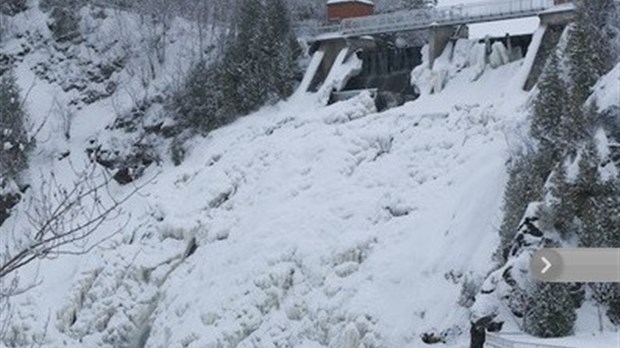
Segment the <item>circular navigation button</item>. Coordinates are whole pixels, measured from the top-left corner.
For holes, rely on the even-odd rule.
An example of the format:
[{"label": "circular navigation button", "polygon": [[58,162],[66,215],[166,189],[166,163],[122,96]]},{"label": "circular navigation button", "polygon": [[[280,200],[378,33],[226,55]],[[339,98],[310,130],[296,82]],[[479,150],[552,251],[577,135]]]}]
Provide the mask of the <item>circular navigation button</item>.
[{"label": "circular navigation button", "polygon": [[552,249],[541,249],[533,254],[530,263],[530,272],[536,279],[547,282],[551,282],[557,280],[563,268],[562,256],[556,251]]}]

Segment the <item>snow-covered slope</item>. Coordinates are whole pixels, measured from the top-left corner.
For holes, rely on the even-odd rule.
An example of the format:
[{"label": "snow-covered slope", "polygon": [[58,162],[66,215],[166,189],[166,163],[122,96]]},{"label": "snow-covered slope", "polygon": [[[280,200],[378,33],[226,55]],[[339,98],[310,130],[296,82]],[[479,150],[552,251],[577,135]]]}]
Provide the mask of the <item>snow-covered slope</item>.
[{"label": "snow-covered slope", "polygon": [[[420,343],[417,336],[427,331],[459,330],[468,321],[466,309],[458,310],[460,284],[467,277],[483,277],[497,241],[495,232],[504,175],[503,165],[505,145],[497,111],[488,104],[472,104],[453,107],[436,100],[421,101],[383,114],[375,114],[368,95],[355,100],[303,114],[299,109],[300,100],[258,113],[216,132],[193,147],[191,155],[180,168],[164,168],[145,198],[132,202],[132,210],[146,214],[138,221],[152,225],[141,229],[133,244],[122,243],[111,250],[89,254],[90,262],[65,269],[75,284],[72,294],[50,308],[52,312],[74,311],[77,321],[71,327],[62,314],[57,326],[93,342],[110,340],[116,330],[131,324],[130,316],[117,308],[119,304],[140,316],[151,310],[153,322],[147,346],[171,347],[180,342],[194,342],[196,348],[217,342],[267,347],[280,341],[295,346],[311,342],[340,347],[358,347],[334,342],[362,337],[381,346],[402,346]],[[173,258],[182,254],[191,238],[196,238],[198,249],[184,260]],[[100,334],[89,332],[105,312],[112,317]],[[93,298],[92,303],[75,303],[79,297]],[[154,268],[148,277],[142,275],[148,268]],[[126,297],[119,294],[120,287],[128,293]],[[153,214],[164,221],[151,221]],[[54,261],[72,264],[72,259]],[[130,282],[118,280],[128,276]]]},{"label": "snow-covered slope", "polygon": [[[467,329],[468,311],[458,305],[462,282],[482,278],[491,267],[491,254],[495,250],[506,155],[505,129],[519,113],[516,106],[524,97],[502,89],[502,77],[516,75],[519,63],[489,72],[463,94],[463,86],[470,84],[467,75],[457,76],[441,95],[428,96],[378,115],[368,95],[327,107],[317,106],[313,96],[303,96],[258,112],[193,143],[184,164],[176,168],[167,163],[151,172],[161,171],[155,182],[129,204],[135,220],[113,247],[95,251],[79,260],[69,257],[43,263],[42,284],[20,299],[19,310],[39,318],[32,332],[41,331],[46,312],[52,314],[47,342],[52,347],[65,341],[91,345],[132,346],[143,334],[147,347],[257,346],[357,347],[361,341],[368,347],[419,347],[421,333],[445,334],[450,340]],[[199,247],[189,257],[183,255],[193,239]],[[17,326],[34,325],[31,317],[15,320]],[[83,144],[75,143],[76,154]]]},{"label": "snow-covered slope", "polygon": [[[166,157],[160,165],[152,165],[137,183],[147,186],[124,206],[133,218],[120,234],[86,255],[45,260],[21,272],[24,282],[36,277],[41,284],[13,299],[13,313],[4,345],[27,346],[37,342],[46,347],[265,347],[333,348],[423,347],[422,334],[443,336],[449,346],[463,346],[467,338],[470,299],[461,293],[464,282],[479,284],[494,267],[492,256],[500,240],[497,234],[507,158],[526,128],[525,119],[530,95],[515,87],[523,77],[522,60],[486,71],[473,82],[471,67],[452,75],[442,91],[379,114],[368,94],[324,108],[317,95],[298,95],[275,106],[265,108],[203,138],[191,139],[185,161],[175,168]],[[121,90],[114,97],[81,107],[69,139],[50,129],[50,142],[41,144],[29,173],[33,180],[52,169],[71,182],[69,164],[86,162],[84,151],[90,138],[106,136],[104,128],[114,117],[115,100],[131,98]],[[24,90],[34,80],[29,106],[35,120],[52,107],[52,99],[47,93],[55,88],[30,73],[27,59],[17,67]],[[24,227],[25,215],[17,213],[1,228]],[[72,151],[68,158],[50,157],[65,149]],[[134,186],[113,187],[114,192],[128,192]],[[106,237],[110,230],[101,230],[96,237]]]}]

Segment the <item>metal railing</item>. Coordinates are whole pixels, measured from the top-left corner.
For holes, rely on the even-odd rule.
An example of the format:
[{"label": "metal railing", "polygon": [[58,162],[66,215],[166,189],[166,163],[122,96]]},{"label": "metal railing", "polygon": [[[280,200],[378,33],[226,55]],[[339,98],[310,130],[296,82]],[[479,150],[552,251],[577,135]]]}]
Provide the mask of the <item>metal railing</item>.
[{"label": "metal railing", "polygon": [[501,334],[487,333],[485,344],[485,347],[492,348],[573,348],[573,347],[553,345],[539,343],[527,342],[504,338],[503,336],[511,335],[516,336],[523,334]]},{"label": "metal railing", "polygon": [[339,25],[333,25],[317,28],[317,39],[322,35],[331,35],[338,34],[345,37],[350,36],[370,35],[374,34],[423,29],[433,26],[469,24],[482,22],[535,16],[541,12],[552,8],[555,4],[555,0],[502,0],[500,1],[489,1],[428,9],[403,11],[342,20]]}]

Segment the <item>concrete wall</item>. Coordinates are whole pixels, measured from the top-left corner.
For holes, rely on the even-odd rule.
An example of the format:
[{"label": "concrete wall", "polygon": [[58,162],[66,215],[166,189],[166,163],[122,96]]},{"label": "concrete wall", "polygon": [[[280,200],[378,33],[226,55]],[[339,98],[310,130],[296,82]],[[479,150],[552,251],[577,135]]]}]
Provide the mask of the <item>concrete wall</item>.
[{"label": "concrete wall", "polygon": [[324,54],[323,58],[319,67],[309,86],[308,91],[315,92],[319,89],[322,84],[332,68],[335,60],[340,52],[347,47],[347,43],[345,39],[334,39],[332,40],[324,41],[320,43],[318,50],[322,51]]},{"label": "concrete wall", "polygon": [[575,12],[571,10],[566,10],[568,11],[543,14],[540,15],[541,25],[565,25],[573,21],[575,17]]},{"label": "concrete wall", "polygon": [[370,49],[374,48],[375,44],[373,40],[363,39],[349,39],[340,38],[336,39],[326,40],[316,44],[317,47],[311,48],[311,52],[318,50],[324,52],[324,56],[318,69],[309,86],[308,91],[314,92],[318,90],[333,67],[334,63],[340,52],[344,49],[348,49],[348,54],[345,59],[349,59],[351,55],[360,49]]},{"label": "concrete wall", "polygon": [[429,56],[430,62],[430,67],[432,68],[435,59],[440,56],[455,32],[456,28],[452,26],[434,26],[430,28]]}]

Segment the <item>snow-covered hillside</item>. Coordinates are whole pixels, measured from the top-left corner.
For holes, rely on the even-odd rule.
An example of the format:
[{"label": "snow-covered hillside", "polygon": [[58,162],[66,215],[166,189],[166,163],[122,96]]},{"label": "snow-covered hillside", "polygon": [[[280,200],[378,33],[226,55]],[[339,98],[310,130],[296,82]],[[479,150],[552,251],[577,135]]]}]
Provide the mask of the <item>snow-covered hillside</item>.
[{"label": "snow-covered hillside", "polygon": [[[7,333],[0,347],[125,347],[179,348],[260,347],[335,348],[424,347],[422,335],[442,336],[447,346],[466,347],[471,316],[472,297],[461,289],[467,282],[477,287],[496,266],[492,258],[500,240],[497,231],[501,218],[501,202],[506,176],[505,163],[527,132],[527,115],[532,95],[520,88],[529,67],[521,60],[495,68],[465,65],[452,70],[442,93],[421,95],[420,99],[378,114],[369,93],[325,107],[319,95],[299,93],[287,101],[264,108],[225,127],[189,141],[184,163],[174,167],[162,144],[160,162],[148,166],[143,177],[126,186],[113,185],[113,194],[124,195],[138,185],[146,185],[123,206],[132,217],[122,231],[84,256],[63,255],[28,266],[19,273],[22,284],[37,283],[35,287],[13,299]],[[196,50],[181,39],[193,30],[181,22],[172,28],[169,56],[156,77],[151,76],[146,91],[141,84],[147,73],[136,69],[145,62],[136,36],[119,35],[135,47],[109,79],[120,87],[94,101],[83,102],[81,89],[63,90],[62,82],[70,70],[90,63],[61,69],[48,67],[59,74],[54,80],[44,80],[35,68],[52,53],[17,36],[2,43],[3,50],[31,47],[15,68],[34,125],[42,124],[43,140],[37,146],[28,174],[34,188],[53,172],[67,186],[75,179],[73,168],[88,164],[87,149],[94,139],[123,143],[136,139],[105,128],[131,106],[136,95],[156,95],[174,82]],[[105,45],[113,34],[100,38],[101,30],[95,28],[76,49],[75,57],[102,57],[88,50],[88,43]],[[594,334],[586,323],[573,343],[587,339],[598,347],[614,342],[615,333]],[[33,9],[14,20],[16,26],[32,20],[32,32],[47,34],[42,12]],[[27,226],[26,203],[0,228],[18,232]],[[124,23],[132,23],[132,17],[122,12],[111,14],[99,24],[111,31],[118,16],[129,16]],[[618,67],[596,88],[609,92],[617,81]],[[106,238],[117,225],[113,221],[91,237],[95,240]],[[63,127],[65,112],[52,112],[59,108],[73,114],[71,128]],[[30,189],[23,200],[27,201],[38,192]]]}]

